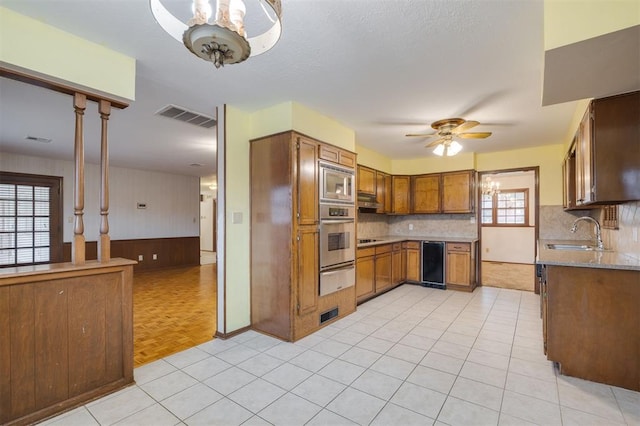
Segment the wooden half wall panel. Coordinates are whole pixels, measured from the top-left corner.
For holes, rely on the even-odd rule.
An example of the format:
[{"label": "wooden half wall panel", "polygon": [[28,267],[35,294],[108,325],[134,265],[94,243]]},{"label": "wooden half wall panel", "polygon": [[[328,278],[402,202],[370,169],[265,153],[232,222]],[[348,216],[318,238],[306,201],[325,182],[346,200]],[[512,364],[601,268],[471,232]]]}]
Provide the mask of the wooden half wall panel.
[{"label": "wooden half wall panel", "polygon": [[[200,264],[200,237],[178,237],[172,238],[135,239],[127,240],[111,240],[111,257],[129,259],[138,262],[134,267],[134,272],[160,269],[170,267],[191,266]],[[97,260],[97,241],[87,241],[86,246],[86,260]],[[65,262],[71,261],[71,243],[64,243],[63,254]],[[142,262],[138,260],[140,255],[144,258]],[[152,259],[154,254],[158,256],[156,260]]]},{"label": "wooden half wall panel", "polygon": [[529,291],[534,291],[535,285],[535,265],[531,264],[525,264],[501,262],[497,262],[483,261],[481,267],[482,285],[486,286]]}]

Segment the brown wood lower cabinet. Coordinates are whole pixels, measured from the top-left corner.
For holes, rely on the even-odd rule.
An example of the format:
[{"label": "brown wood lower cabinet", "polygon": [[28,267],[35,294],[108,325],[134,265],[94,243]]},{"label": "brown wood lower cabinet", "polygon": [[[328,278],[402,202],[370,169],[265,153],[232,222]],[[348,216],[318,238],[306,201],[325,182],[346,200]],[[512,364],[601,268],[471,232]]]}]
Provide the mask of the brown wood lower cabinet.
[{"label": "brown wood lower cabinet", "polygon": [[384,245],[376,246],[375,249],[376,256],[375,261],[375,291],[378,293],[387,289],[392,285],[392,248],[391,244],[386,244]]},{"label": "brown wood lower cabinet", "polygon": [[448,289],[469,291],[472,292],[476,285],[476,268],[475,243],[446,242],[446,285]]},{"label": "brown wood lower cabinet", "polygon": [[52,264],[36,273],[29,271],[22,274],[18,267],[15,274],[7,274],[0,278],[0,335],[2,339],[0,346],[0,424],[29,424],[109,393],[133,383],[133,312],[132,300],[133,262],[123,259],[114,259],[108,263],[89,262],[79,267],[69,264]]},{"label": "brown wood lower cabinet", "polygon": [[357,250],[356,271],[356,295],[358,303],[360,303],[383,292],[387,291],[404,282],[402,268],[403,268],[402,243],[394,243],[362,248]]},{"label": "brown wood lower cabinet", "polygon": [[356,296],[358,301],[363,300],[374,295],[375,291],[375,248],[373,247],[359,249],[357,250],[356,273]]},{"label": "brown wood lower cabinet", "polygon": [[403,246],[406,251],[406,279],[408,282],[417,283],[421,280],[420,274],[421,270],[420,242],[416,241],[403,242]]},{"label": "brown wood lower cabinet", "polygon": [[558,266],[545,265],[546,280],[541,287],[543,326],[547,358],[558,363],[562,374],[633,390],[640,392],[640,271]]}]

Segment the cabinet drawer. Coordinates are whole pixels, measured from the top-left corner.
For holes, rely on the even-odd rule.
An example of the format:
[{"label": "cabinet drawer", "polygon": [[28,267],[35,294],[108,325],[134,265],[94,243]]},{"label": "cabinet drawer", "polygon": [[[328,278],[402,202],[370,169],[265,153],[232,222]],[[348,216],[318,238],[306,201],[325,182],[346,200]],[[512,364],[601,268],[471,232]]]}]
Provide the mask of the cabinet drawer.
[{"label": "cabinet drawer", "polygon": [[375,252],[377,256],[379,254],[390,253],[392,249],[392,245],[390,244],[385,244],[384,245],[376,246],[375,248]]},{"label": "cabinet drawer", "polygon": [[331,147],[324,145],[320,145],[319,154],[319,158],[336,163],[340,162],[339,161],[339,151],[337,148]]},{"label": "cabinet drawer", "polygon": [[394,252],[402,249],[402,243],[398,242],[399,243],[393,243],[392,245],[392,249]]},{"label": "cabinet drawer", "polygon": [[356,161],[355,154],[345,151],[340,151],[339,154],[339,163],[342,165],[349,167],[355,167],[356,165]]},{"label": "cabinet drawer", "polygon": [[403,247],[409,249],[420,249],[420,242],[416,241],[408,241],[403,243]]},{"label": "cabinet drawer", "polygon": [[471,243],[447,243],[446,246],[447,251],[469,252],[470,252]]},{"label": "cabinet drawer", "polygon": [[357,258],[361,258],[365,257],[374,256],[376,252],[374,247],[368,247],[366,248],[361,248],[357,249]]}]

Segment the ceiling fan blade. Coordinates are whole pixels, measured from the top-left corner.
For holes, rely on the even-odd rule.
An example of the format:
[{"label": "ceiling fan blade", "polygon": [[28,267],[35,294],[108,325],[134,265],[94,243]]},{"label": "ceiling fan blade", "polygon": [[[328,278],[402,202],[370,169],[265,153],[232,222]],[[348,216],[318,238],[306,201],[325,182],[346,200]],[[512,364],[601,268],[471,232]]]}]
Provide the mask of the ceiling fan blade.
[{"label": "ceiling fan blade", "polygon": [[409,137],[422,137],[426,138],[437,135],[437,133],[432,133],[428,134],[407,134],[404,136]]},{"label": "ceiling fan blade", "polygon": [[447,140],[443,138],[440,138],[424,146],[427,148],[429,148],[440,144],[445,142]]},{"label": "ceiling fan blade", "polygon": [[466,139],[483,139],[488,137],[492,135],[492,133],[490,132],[472,132],[468,133],[461,133],[456,135],[456,137]]},{"label": "ceiling fan blade", "polygon": [[480,124],[478,121],[477,121],[469,120],[471,121],[466,121],[458,126],[451,130],[451,133],[455,134],[464,132]]}]

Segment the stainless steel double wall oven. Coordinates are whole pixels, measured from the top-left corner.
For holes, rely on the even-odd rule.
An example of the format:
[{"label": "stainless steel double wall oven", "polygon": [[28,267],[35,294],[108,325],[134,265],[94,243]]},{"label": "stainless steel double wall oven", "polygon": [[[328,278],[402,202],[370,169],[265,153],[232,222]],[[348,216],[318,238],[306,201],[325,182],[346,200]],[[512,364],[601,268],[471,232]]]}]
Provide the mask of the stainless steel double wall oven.
[{"label": "stainless steel double wall oven", "polygon": [[320,287],[319,292],[321,296],[355,285],[356,228],[355,223],[355,170],[320,162],[320,186],[319,190],[320,196]]}]

